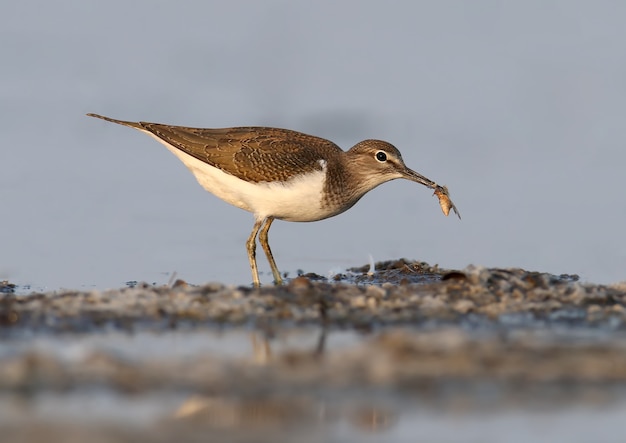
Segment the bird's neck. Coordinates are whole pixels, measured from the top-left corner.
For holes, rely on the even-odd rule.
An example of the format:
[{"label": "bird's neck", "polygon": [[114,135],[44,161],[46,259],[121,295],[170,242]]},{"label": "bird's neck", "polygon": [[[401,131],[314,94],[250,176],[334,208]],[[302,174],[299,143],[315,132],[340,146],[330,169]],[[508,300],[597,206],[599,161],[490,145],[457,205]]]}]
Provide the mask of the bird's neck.
[{"label": "bird's neck", "polygon": [[333,215],[343,212],[350,208],[364,195],[369,191],[381,184],[375,175],[364,173],[357,163],[352,163],[348,153],[340,159],[342,160],[328,165],[324,186],[324,196],[322,200],[322,206],[333,209],[337,211]]}]

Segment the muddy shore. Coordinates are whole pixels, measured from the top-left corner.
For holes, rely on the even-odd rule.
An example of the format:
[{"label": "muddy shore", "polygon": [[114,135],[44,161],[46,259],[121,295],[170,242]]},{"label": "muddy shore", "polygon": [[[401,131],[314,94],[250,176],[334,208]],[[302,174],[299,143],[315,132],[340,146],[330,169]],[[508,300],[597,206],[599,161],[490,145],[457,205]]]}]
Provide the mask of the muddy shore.
[{"label": "muddy shore", "polygon": [[[138,285],[117,290],[14,295],[7,285],[0,295],[0,406],[5,412],[0,424],[6,435],[31,441],[50,433],[60,437],[94,430],[106,441],[129,441],[140,436],[163,442],[173,433],[191,438],[198,430],[245,439],[246,433],[269,429],[268,442],[279,428],[285,440],[302,439],[302,433],[291,435],[294,426],[327,436],[325,426],[349,423],[353,429],[390,429],[406,411],[498,411],[504,408],[562,407],[568,405],[612,407],[626,401],[626,283],[599,285],[579,282],[576,275],[555,275],[516,269],[469,268],[449,271],[420,262],[399,260],[377,264],[375,272],[366,267],[351,270],[329,281],[316,275],[299,276],[280,287],[229,287],[216,283],[196,286],[180,281],[170,286]],[[103,421],[61,405],[79,405],[92,396],[110,399],[129,413],[103,432]],[[145,400],[152,412],[139,421],[133,414]],[[53,414],[42,405],[48,401],[58,406]],[[209,343],[222,343],[222,348],[207,348]]]}]

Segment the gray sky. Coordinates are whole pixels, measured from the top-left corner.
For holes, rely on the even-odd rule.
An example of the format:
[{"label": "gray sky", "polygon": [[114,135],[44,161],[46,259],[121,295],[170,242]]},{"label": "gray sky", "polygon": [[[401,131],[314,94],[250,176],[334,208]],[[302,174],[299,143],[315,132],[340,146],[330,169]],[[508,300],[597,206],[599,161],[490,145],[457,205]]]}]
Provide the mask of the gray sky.
[{"label": "gray sky", "polygon": [[[473,1],[374,2],[200,1],[175,2],[149,1],[34,1],[0,5],[1,55],[0,199],[2,206],[0,277],[39,288],[119,286],[129,279],[165,283],[172,272],[194,283],[216,280],[246,285],[250,279],[244,244],[253,224],[252,216],[219,200],[202,190],[182,164],[163,147],[143,134],[83,116],[90,111],[118,118],[207,127],[262,125],[291,128],[332,139],[346,150],[361,139],[380,138],[397,145],[409,166],[439,183],[447,184],[464,220],[444,217],[429,189],[398,180],[375,189],[347,213],[325,221],[305,224],[275,222],[269,236],[279,268],[294,273],[298,268],[323,274],[374,260],[408,257],[459,269],[471,264],[579,274],[586,280],[608,283],[626,279],[625,203],[626,111],[626,3],[605,1]],[[258,257],[263,281],[271,281],[264,257]]]}]

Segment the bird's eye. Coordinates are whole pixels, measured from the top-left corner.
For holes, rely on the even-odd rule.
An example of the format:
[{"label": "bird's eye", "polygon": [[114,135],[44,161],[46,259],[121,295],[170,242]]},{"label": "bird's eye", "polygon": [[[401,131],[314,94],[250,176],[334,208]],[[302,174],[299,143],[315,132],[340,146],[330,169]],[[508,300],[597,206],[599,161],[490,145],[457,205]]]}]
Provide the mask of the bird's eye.
[{"label": "bird's eye", "polygon": [[386,162],[387,158],[387,156],[385,152],[383,151],[378,151],[375,156],[378,161],[381,162]]}]

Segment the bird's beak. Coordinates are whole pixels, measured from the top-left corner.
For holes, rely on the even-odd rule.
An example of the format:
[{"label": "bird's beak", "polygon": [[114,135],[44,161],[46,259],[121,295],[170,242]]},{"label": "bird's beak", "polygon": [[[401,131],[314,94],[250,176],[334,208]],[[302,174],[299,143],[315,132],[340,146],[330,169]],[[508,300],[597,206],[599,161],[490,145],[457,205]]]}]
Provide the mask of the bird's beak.
[{"label": "bird's beak", "polygon": [[434,189],[437,187],[436,183],[431,180],[412,170],[407,167],[403,172],[403,178],[412,181],[419,183],[429,188]]}]

